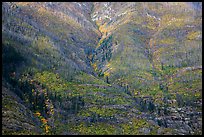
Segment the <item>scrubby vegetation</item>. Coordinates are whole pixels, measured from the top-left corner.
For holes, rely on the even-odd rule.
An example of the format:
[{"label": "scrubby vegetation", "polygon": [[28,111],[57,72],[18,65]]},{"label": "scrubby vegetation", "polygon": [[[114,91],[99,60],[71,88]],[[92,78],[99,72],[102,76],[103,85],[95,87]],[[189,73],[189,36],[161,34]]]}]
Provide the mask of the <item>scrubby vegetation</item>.
[{"label": "scrubby vegetation", "polygon": [[202,17],[200,3],[174,3],[167,3],[163,2],[155,3],[87,3],[77,2],[69,3],[3,2],[2,9],[2,84],[2,122],[3,126],[2,133],[6,135],[68,135],[72,134],[87,135],[156,135],[171,134],[175,135],[202,134],[202,42]]}]

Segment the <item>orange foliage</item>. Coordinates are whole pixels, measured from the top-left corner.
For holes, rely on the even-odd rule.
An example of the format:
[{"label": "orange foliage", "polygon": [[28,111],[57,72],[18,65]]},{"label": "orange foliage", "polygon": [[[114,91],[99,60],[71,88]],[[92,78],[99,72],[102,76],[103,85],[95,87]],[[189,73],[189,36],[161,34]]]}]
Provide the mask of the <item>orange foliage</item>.
[{"label": "orange foliage", "polygon": [[49,121],[44,118],[41,119],[41,120],[43,123],[44,124],[48,122]]}]

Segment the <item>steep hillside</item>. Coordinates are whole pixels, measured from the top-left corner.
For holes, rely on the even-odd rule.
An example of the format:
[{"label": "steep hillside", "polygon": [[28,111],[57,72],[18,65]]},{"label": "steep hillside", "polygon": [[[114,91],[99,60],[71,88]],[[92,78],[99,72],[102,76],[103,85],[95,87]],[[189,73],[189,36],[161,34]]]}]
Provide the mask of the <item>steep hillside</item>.
[{"label": "steep hillside", "polygon": [[22,100],[12,91],[16,90],[17,93],[19,89],[12,89],[12,88],[8,83],[7,85],[3,79],[2,88],[2,130],[3,134],[9,135],[12,134],[17,135],[22,134],[34,134],[34,135],[38,134],[38,135],[43,133],[40,128],[40,120],[39,122],[36,118],[35,119],[33,114],[28,108],[27,110],[28,107],[23,104],[23,100]]},{"label": "steep hillside", "polygon": [[[94,48],[97,42],[97,38],[101,35],[91,22],[90,18],[88,18],[92,4],[90,3],[85,4],[83,7],[79,8],[77,4],[73,3],[32,3],[33,2],[27,3],[22,2],[18,3],[11,3],[3,3],[2,11],[3,15],[2,26],[3,24],[2,30],[3,36],[2,40],[5,48],[10,45],[16,49],[19,53],[26,57],[27,62],[29,63],[29,67],[40,69],[49,69],[56,72],[65,77],[69,80],[73,77],[73,74],[78,72],[82,70],[88,73],[92,73],[89,63],[87,53],[91,52]],[[26,67],[28,70],[28,66],[26,62]]]},{"label": "steep hillside", "polygon": [[[95,9],[92,15],[92,19],[99,25],[99,29],[103,35],[98,45],[92,61],[99,75],[102,75],[112,83],[116,83],[122,86],[128,86],[132,94],[137,96],[155,96],[155,101],[157,101],[163,97],[164,97],[164,93],[173,94],[186,94],[186,89],[189,91],[187,96],[196,98],[198,97],[201,99],[202,53],[202,30],[201,20],[202,15],[200,12],[196,11],[188,3],[95,3]],[[194,87],[194,83],[200,83],[200,86],[196,85]],[[195,71],[197,76],[195,76],[194,71]],[[186,75],[192,75],[190,77]]]},{"label": "steep hillside", "polygon": [[[176,115],[179,121],[183,114],[175,114],[176,111],[171,113],[171,107],[177,107],[180,109],[185,106],[201,111],[202,89],[202,23],[202,12],[201,14],[202,5],[194,3],[111,3],[95,3],[92,18],[97,24],[102,33],[102,37],[97,46],[92,62],[96,72],[110,83],[114,83],[127,88],[129,93],[137,99],[140,97],[144,98],[152,98],[156,106],[163,107],[170,111],[167,115]],[[163,120],[167,122],[163,125],[166,127],[173,127],[172,124],[167,116],[158,116]],[[181,129],[184,123],[180,122]]]},{"label": "steep hillside", "polygon": [[[110,74],[110,79],[114,82],[119,82],[116,75],[120,74],[120,79],[125,75],[124,84],[127,79],[132,80],[127,83],[129,83],[138,81],[139,74],[143,72],[142,77],[146,81],[140,80],[146,83],[152,83],[149,81],[153,81],[157,82],[159,78],[162,80],[167,75],[161,73],[165,73],[165,68],[172,67],[172,71],[185,68],[183,67],[202,66],[201,51],[202,47],[201,27],[202,15],[198,13],[198,14],[185,3],[180,3],[176,4],[172,3],[157,3],[157,5],[153,3],[96,3],[95,7],[96,7],[92,17],[99,24],[99,30],[104,34],[97,48],[93,62],[97,64],[97,70]],[[131,84],[133,90],[139,86]],[[163,76],[154,76],[150,73],[155,73]],[[137,83],[141,86],[143,84]],[[131,77],[128,77],[130,73]],[[188,16],[193,15],[195,16]]]},{"label": "steep hillside", "polygon": [[[14,102],[19,108],[13,109],[14,106],[10,106],[9,110],[9,114],[15,110],[17,110],[23,105],[32,111],[32,115],[36,112],[38,115],[38,112],[42,113],[41,119],[51,117],[45,114],[51,110],[44,109],[45,99],[46,97],[42,94],[34,95],[33,89],[35,85],[29,85],[28,81],[31,74],[33,77],[38,74],[46,72],[50,73],[54,75],[57,74],[67,80],[73,80],[75,76],[80,76],[83,70],[91,78],[90,82],[98,80],[89,74],[93,73],[92,68],[90,65],[88,56],[95,47],[97,43],[98,37],[100,37],[100,33],[93,24],[89,15],[91,11],[92,3],[87,3],[80,7],[78,3],[38,3],[32,2],[28,3],[20,2],[5,2],[2,6],[2,36],[3,78],[5,78],[5,83],[10,83],[12,88],[11,90],[23,100],[23,104],[17,103]],[[5,123],[4,119],[3,132],[5,134],[41,134],[44,132],[35,132],[30,129],[28,130],[23,126],[19,129],[15,122],[15,121],[11,119],[10,123]],[[3,108],[7,108],[8,103],[5,101],[11,98],[8,96],[3,96]],[[55,88],[64,90],[65,88],[58,87],[58,83],[54,84]],[[20,119],[16,121],[21,125],[25,125]],[[7,87],[2,86],[3,90],[7,94]],[[38,129],[42,123],[38,123]],[[2,109],[5,114],[7,110]],[[16,128],[10,129],[12,125]],[[85,80],[82,76],[80,80]],[[28,117],[29,120],[34,118]],[[39,89],[43,87],[35,87]],[[22,113],[18,113],[19,117]],[[43,129],[46,128],[45,123]],[[77,77],[75,81],[78,81]],[[8,117],[7,114],[4,116]],[[39,101],[37,97],[39,97]]]},{"label": "steep hillside", "polygon": [[32,134],[59,135],[82,134],[119,134],[154,135],[171,134],[175,135],[202,134],[202,18],[202,3],[168,2],[147,3],[139,2],[88,2],[3,2],[2,7],[2,53],[3,71],[2,98],[3,134]]}]

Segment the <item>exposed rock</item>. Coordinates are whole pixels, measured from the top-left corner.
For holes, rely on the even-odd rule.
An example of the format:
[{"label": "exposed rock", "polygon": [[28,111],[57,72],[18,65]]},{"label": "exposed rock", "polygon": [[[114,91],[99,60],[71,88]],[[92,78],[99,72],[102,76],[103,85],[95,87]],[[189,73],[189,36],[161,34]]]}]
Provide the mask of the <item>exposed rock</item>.
[{"label": "exposed rock", "polygon": [[141,128],[139,131],[144,134],[147,135],[150,133],[150,129],[148,128]]}]

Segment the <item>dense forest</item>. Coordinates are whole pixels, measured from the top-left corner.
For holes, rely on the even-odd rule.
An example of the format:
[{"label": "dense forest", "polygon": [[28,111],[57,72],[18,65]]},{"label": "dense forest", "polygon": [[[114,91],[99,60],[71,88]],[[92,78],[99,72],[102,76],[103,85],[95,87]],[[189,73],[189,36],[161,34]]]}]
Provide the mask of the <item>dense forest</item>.
[{"label": "dense forest", "polygon": [[129,135],[202,135],[202,2],[197,2],[2,2],[2,135]]}]

